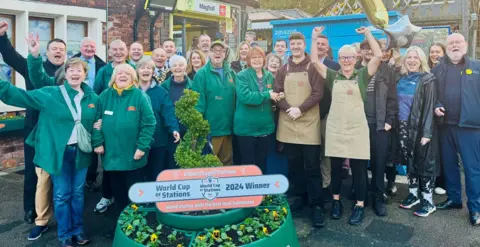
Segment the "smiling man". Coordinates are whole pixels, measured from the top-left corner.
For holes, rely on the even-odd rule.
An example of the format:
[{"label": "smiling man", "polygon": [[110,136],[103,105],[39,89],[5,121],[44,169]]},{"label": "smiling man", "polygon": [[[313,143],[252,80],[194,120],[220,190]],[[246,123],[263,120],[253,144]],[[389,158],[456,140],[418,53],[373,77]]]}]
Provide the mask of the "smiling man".
[{"label": "smiling man", "polygon": [[99,70],[96,76],[94,87],[94,91],[99,95],[106,89],[108,88],[108,84],[110,80],[113,73],[114,67],[120,64],[126,63],[128,53],[126,44],[122,41],[117,39],[112,41],[109,45],[108,54],[112,61],[110,62]]},{"label": "smiling man", "polygon": [[312,208],[312,223],[314,227],[324,227],[322,188],[322,177],[319,158],[320,154],[321,134],[319,109],[319,103],[323,95],[324,81],[315,69],[310,58],[305,52],[306,44],[304,35],[300,33],[292,33],[288,40],[292,55],[287,63],[277,72],[274,84],[274,91],[285,95],[284,99],[280,100],[277,104],[280,109],[278,123],[277,140],[284,143],[284,152],[287,157],[289,166],[289,180],[293,187],[292,196],[296,198],[291,210],[298,210],[303,207],[305,194],[309,197],[309,204]]},{"label": "smiling man", "polygon": [[153,51],[151,59],[152,59],[155,64],[155,67],[154,76],[160,84],[161,83],[166,80],[169,79],[172,74],[170,70],[166,65],[166,64],[168,57],[167,53],[164,49],[160,48],[158,48]]},{"label": "smiling man", "polygon": [[462,209],[462,188],[458,154],[460,154],[464,169],[465,175],[466,192],[468,199],[467,205],[469,210],[471,225],[480,227],[480,165],[479,161],[480,153],[480,86],[480,62],[467,57],[467,43],[461,34],[456,33],[447,37],[447,56],[443,57],[438,65],[432,70],[437,80],[437,93],[438,99],[435,109],[435,114],[443,123],[440,127],[440,135],[441,153],[443,160],[448,199],[444,202],[437,205],[437,209]]},{"label": "smiling man", "polygon": [[197,109],[210,124],[210,134],[212,138],[213,151],[224,165],[232,165],[232,141],[233,121],[235,109],[235,73],[230,67],[229,63],[225,61],[226,51],[228,48],[226,44],[220,41],[213,42],[209,53],[210,61],[196,73],[192,87],[193,90],[200,93],[200,97],[196,107]]},{"label": "smiling man", "polygon": [[198,39],[198,41],[197,48],[203,52],[207,57],[208,55],[210,50],[211,44],[211,38],[206,34],[202,34]]},{"label": "smiling man", "polygon": [[93,69],[89,69],[87,77],[88,83],[91,88],[93,88],[95,81],[96,74],[97,74],[101,67],[102,68],[106,64],[102,59],[97,56],[96,55],[96,43],[92,38],[86,37],[81,41],[80,48],[80,53],[77,54],[72,57],[80,57],[83,61],[87,62],[89,68],[95,68]]},{"label": "smiling man", "polygon": [[165,51],[167,56],[167,60],[165,66],[168,68],[170,68],[169,60],[172,56],[176,55],[176,47],[173,39],[168,39],[163,42],[162,46]]},{"label": "smiling man", "polygon": [[136,66],[137,63],[143,58],[144,52],[143,45],[138,42],[135,42],[130,45],[129,54],[129,64]]}]

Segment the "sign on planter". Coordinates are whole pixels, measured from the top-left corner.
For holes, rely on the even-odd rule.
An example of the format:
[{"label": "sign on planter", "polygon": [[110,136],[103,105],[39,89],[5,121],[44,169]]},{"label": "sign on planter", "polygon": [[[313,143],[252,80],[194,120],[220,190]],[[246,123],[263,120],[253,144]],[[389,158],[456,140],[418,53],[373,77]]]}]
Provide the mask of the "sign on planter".
[{"label": "sign on planter", "polygon": [[167,170],[159,174],[156,182],[137,183],[132,186],[129,191],[130,200],[135,203],[142,203],[157,202],[158,209],[163,212],[180,212],[255,207],[260,205],[263,199],[263,195],[281,194],[286,192],[289,186],[287,177],[280,175],[262,175],[261,170],[256,166],[248,165],[250,166],[233,166],[213,168],[206,168]]}]

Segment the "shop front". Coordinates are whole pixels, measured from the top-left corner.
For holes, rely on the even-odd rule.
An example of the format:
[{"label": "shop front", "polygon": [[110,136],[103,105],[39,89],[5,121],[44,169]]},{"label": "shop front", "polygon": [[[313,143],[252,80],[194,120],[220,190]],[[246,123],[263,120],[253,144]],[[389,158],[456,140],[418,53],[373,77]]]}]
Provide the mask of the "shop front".
[{"label": "shop front", "polygon": [[182,54],[196,48],[195,42],[201,34],[208,34],[214,40],[221,39],[228,44],[232,51],[235,51],[236,47],[240,41],[241,10],[240,6],[233,5],[218,1],[192,0],[178,0],[175,11],[173,15],[173,38],[177,48],[177,52]]}]

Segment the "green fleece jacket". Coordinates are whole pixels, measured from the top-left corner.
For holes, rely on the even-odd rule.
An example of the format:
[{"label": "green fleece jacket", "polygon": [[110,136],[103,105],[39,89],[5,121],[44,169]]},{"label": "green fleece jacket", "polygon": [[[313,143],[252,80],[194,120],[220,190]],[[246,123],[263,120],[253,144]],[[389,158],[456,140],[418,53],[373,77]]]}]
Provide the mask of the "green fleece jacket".
[{"label": "green fleece jacket", "polygon": [[224,63],[223,70],[223,76],[218,73],[209,60],[209,62],[196,73],[192,86],[192,90],[200,93],[200,97],[196,107],[197,109],[210,124],[210,136],[224,136],[231,135],[233,131],[233,120],[235,109],[235,72],[230,67],[229,63]]},{"label": "green fleece jacket", "polygon": [[256,72],[253,68],[249,68],[242,71],[237,74],[236,87],[237,98],[234,119],[234,134],[240,136],[261,136],[273,133],[275,129],[271,100],[269,91],[273,89],[273,83],[274,79],[272,73],[262,69],[263,75],[261,83],[263,90],[260,91]]},{"label": "green fleece jacket", "polygon": [[[63,165],[63,156],[69,139],[74,129],[74,120],[68,107],[64,99],[59,86],[49,86],[34,90],[28,91],[17,88],[6,81],[0,81],[0,100],[7,104],[19,107],[35,109],[40,111],[40,115],[38,123],[25,142],[35,148],[35,152],[34,163],[46,171],[50,174],[59,174]],[[81,121],[86,130],[92,134],[93,124],[95,120],[98,103],[98,97],[87,84],[82,83],[81,87],[85,95],[81,98]],[[91,153],[85,153],[77,148],[76,163],[76,169],[89,167],[92,161]],[[64,84],[73,106],[75,106],[73,99],[79,93],[71,88],[66,81]]]},{"label": "green fleece jacket", "polygon": [[[105,153],[102,157],[103,166],[106,171],[121,171],[134,170],[142,167],[146,165],[149,151],[152,144],[156,126],[156,122],[149,97],[137,87],[133,87],[122,91],[121,95],[113,88],[107,88],[99,97],[99,105],[97,113],[97,119],[102,119],[102,127],[100,131],[95,129],[92,136],[92,143],[94,147],[104,146]],[[134,155],[137,149],[145,152],[145,155],[139,160],[134,160]]]}]

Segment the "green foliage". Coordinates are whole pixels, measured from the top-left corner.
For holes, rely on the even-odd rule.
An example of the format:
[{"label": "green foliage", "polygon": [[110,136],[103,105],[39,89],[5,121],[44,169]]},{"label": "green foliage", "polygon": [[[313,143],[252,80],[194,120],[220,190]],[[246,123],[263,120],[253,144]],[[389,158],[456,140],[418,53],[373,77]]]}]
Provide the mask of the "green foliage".
[{"label": "green foliage", "polygon": [[210,131],[210,126],[207,120],[204,120],[202,115],[195,108],[199,98],[199,93],[193,91],[185,88],[184,95],[176,102],[175,107],[176,114],[181,124],[186,125],[187,131],[177,148],[174,156],[177,163],[181,168],[190,168],[213,167],[223,166],[217,156],[210,154],[206,155],[202,155],[202,151],[206,143],[206,138]]}]

